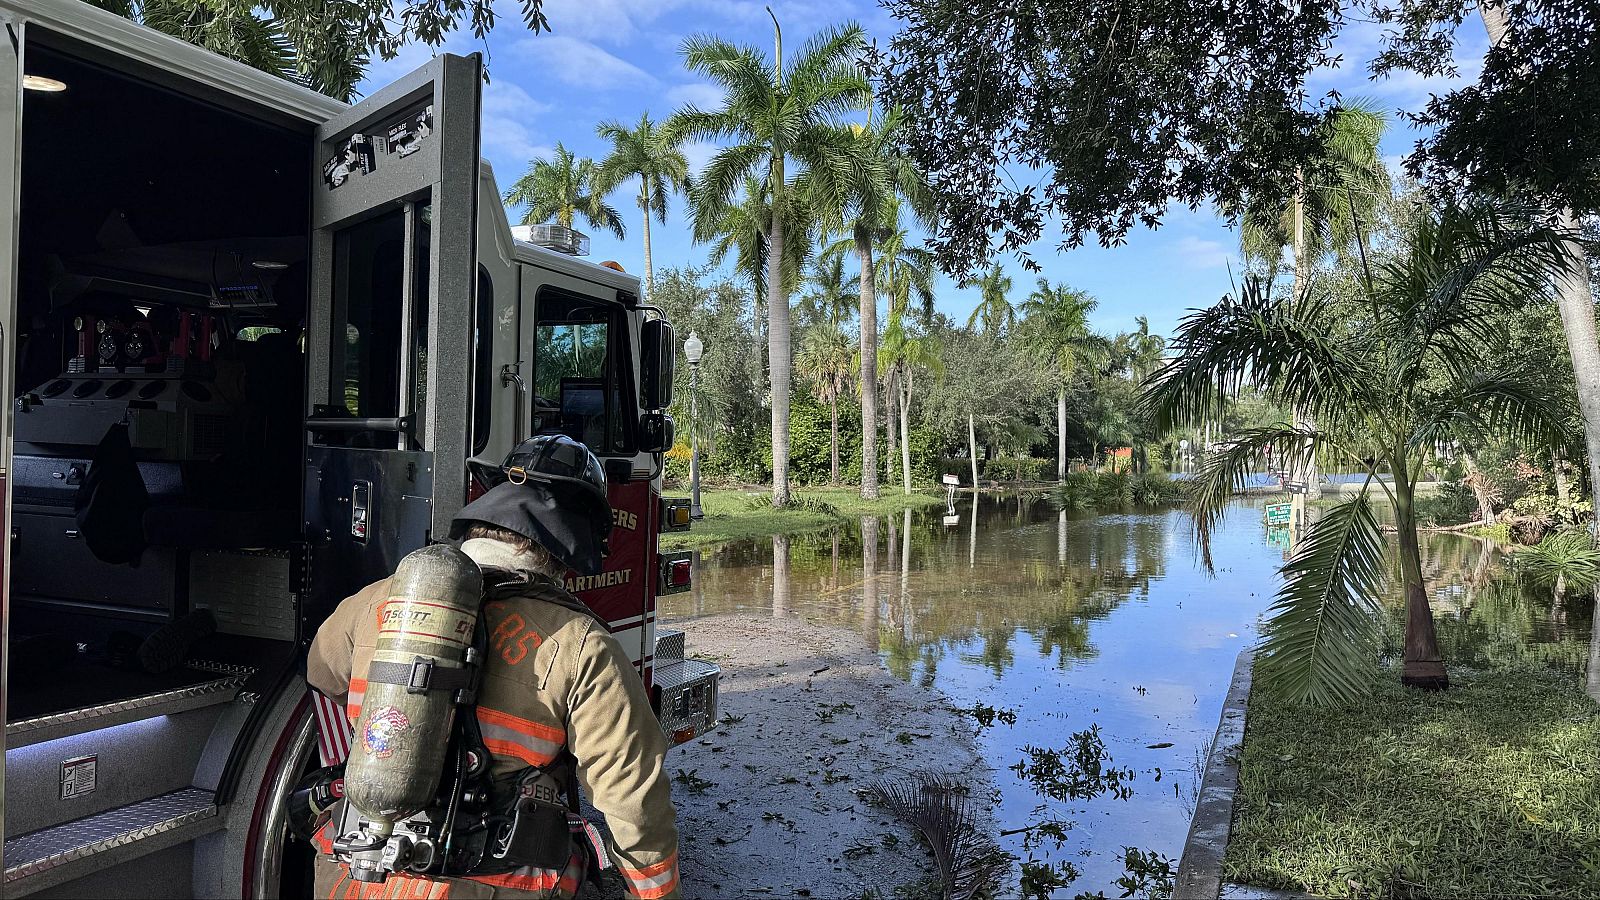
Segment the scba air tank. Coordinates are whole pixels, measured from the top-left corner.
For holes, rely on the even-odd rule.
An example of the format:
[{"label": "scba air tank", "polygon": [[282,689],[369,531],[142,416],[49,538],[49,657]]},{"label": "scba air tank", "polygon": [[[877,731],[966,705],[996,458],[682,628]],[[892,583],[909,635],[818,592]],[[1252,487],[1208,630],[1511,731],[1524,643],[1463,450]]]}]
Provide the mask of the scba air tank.
[{"label": "scba air tank", "polygon": [[407,554],[390,580],[388,597],[379,607],[372,627],[377,629],[375,650],[346,772],[345,796],[366,819],[368,834],[379,839],[392,833],[394,824],[432,805],[441,780],[456,709],[455,690],[442,687],[462,681],[467,650],[471,647],[482,595],[482,575],[477,565],[458,549],[436,544]]}]

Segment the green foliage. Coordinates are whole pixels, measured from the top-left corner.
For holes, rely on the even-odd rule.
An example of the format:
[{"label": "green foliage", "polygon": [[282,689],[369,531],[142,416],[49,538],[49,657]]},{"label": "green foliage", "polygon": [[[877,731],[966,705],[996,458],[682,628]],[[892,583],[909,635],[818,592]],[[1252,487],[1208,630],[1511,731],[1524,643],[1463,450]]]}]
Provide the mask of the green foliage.
[{"label": "green foliage", "polygon": [[[334,5],[321,0],[87,0],[94,5],[277,76],[296,81],[339,100],[351,101],[372,57],[392,61],[403,47],[416,42],[436,49],[465,22],[477,40],[484,41],[498,19],[492,0],[348,0]],[[520,9],[525,26],[535,33],[550,29],[540,0],[521,0]]]},{"label": "green foliage", "polygon": [[1588,589],[1600,581],[1600,549],[1596,548],[1592,536],[1586,530],[1569,530],[1548,534],[1539,544],[1519,550],[1514,557],[1517,569],[1536,584],[1551,585],[1563,580],[1568,588],[1577,590]]},{"label": "green foliage", "polygon": [[523,226],[551,221],[568,228],[574,227],[576,218],[580,216],[592,227],[610,232],[620,239],[625,236],[626,229],[617,210],[603,201],[612,186],[605,179],[602,168],[591,159],[578,157],[558,141],[551,159],[531,160],[528,169],[505,193],[502,199],[507,205],[525,207],[520,221]]},{"label": "green foliage", "polygon": [[[1060,219],[1067,248],[1094,232],[1108,246],[1119,242],[1136,224],[1155,225],[1175,205],[1197,208],[1214,202],[1235,209],[1246,195],[1286,197],[1295,164],[1314,157],[1314,133],[1323,116],[1304,108],[1306,75],[1336,59],[1329,40],[1343,20],[1340,3],[1230,4],[1106,0],[1036,7],[993,1],[953,4],[919,0],[891,0],[886,8],[903,26],[881,55],[882,98],[907,110],[906,147],[934,188],[941,227],[933,242],[947,271],[969,273],[998,253],[1023,252],[1038,240],[1047,220]],[[1022,166],[1044,170],[1038,177],[1014,178]]]},{"label": "green foliage", "polygon": [[1183,484],[1161,474],[1143,474],[1075,472],[1068,474],[1064,483],[1054,486],[1051,490],[1051,501],[1063,509],[1087,510],[1091,509],[1112,510],[1133,507],[1149,507],[1173,504],[1184,500]]},{"label": "green foliage", "polygon": [[1362,686],[1365,699],[1349,707],[1316,709],[1293,703],[1259,686],[1251,695],[1232,835],[1223,866],[1227,882],[1332,897],[1590,897],[1600,894],[1600,869],[1594,865],[1600,837],[1593,811],[1600,807],[1600,719],[1570,673],[1523,664],[1474,671],[1452,670],[1450,692],[1420,692],[1403,688],[1393,673],[1370,669]]},{"label": "green foliage", "polygon": [[1028,456],[1014,456],[1000,455],[981,463],[980,471],[981,477],[1002,482],[1034,482],[1043,480],[1051,466],[1051,460]]},{"label": "green foliage", "polygon": [[1367,688],[1377,627],[1377,599],[1385,576],[1384,539],[1364,493],[1329,510],[1315,527],[1310,529],[1292,558],[1282,569],[1283,583],[1269,611],[1269,617],[1263,628],[1255,672],[1264,687],[1296,701],[1326,705],[1350,702]]}]

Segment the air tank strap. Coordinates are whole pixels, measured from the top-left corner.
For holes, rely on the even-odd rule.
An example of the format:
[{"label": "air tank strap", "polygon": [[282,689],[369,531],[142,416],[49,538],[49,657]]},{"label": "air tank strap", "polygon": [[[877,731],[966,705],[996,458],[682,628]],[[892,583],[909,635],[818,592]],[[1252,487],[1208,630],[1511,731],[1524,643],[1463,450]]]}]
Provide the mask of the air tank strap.
[{"label": "air tank strap", "polygon": [[374,661],[370,664],[366,678],[369,683],[373,682],[405,686],[408,693],[416,694],[431,691],[456,691],[471,690],[475,687],[476,667],[470,664],[462,667],[439,666],[430,658],[418,656],[410,663],[401,663],[382,661]]}]

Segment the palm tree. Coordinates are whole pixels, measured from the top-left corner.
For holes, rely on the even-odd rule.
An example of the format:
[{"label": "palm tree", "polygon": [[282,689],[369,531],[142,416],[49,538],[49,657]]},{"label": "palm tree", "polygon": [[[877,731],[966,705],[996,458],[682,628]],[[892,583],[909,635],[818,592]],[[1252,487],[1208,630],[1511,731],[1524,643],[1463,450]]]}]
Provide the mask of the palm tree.
[{"label": "palm tree", "polygon": [[841,397],[849,388],[856,360],[853,343],[848,335],[835,322],[811,329],[797,357],[797,371],[811,384],[813,395],[816,399],[829,405],[831,418],[831,462],[830,485],[838,485],[840,473],[838,404]]},{"label": "palm tree", "polygon": [[804,280],[808,288],[799,298],[799,316],[801,327],[822,327],[841,329],[855,310],[856,296],[844,271],[844,260],[841,256],[822,254],[814,259]]},{"label": "palm tree", "polygon": [[[702,139],[731,139],[732,145],[721,150],[705,168],[697,195],[703,204],[696,214],[713,213],[751,175],[765,180],[773,209],[783,213],[771,216],[768,227],[768,345],[771,394],[773,472],[772,501],[780,509],[791,501],[788,478],[791,351],[788,286],[779,269],[786,256],[786,228],[791,197],[800,195],[819,205],[839,195],[851,169],[847,155],[848,130],[839,127],[839,116],[865,103],[869,88],[855,57],[863,47],[864,31],[856,24],[824,30],[809,41],[798,58],[784,65],[781,34],[775,16],[776,44],[773,61],[760,51],[703,35],[691,38],[683,46],[687,67],[721,85],[726,93],[722,109],[709,112],[689,106],[676,114],[671,127],[678,133]],[[796,163],[798,176],[791,182],[788,163]]]},{"label": "palm tree", "polygon": [[1070,382],[1079,369],[1093,354],[1098,341],[1088,326],[1088,314],[1097,307],[1097,301],[1090,295],[1062,284],[1053,286],[1041,276],[1035,289],[1023,305],[1023,340],[1036,356],[1046,361],[1053,370],[1057,384],[1058,448],[1058,483],[1065,483],[1067,471],[1067,391]]},{"label": "palm tree", "polygon": [[861,497],[875,500],[879,495],[876,471],[877,459],[876,427],[866,425],[876,422],[878,332],[874,244],[889,240],[899,229],[900,206],[903,200],[923,226],[931,229],[933,202],[925,180],[908,158],[897,151],[894,141],[903,119],[900,109],[892,109],[880,120],[874,123],[869,103],[867,125],[853,129],[849,149],[855,168],[844,194],[837,198],[843,205],[837,209],[824,210],[829,220],[827,230],[845,235],[840,248],[854,253],[859,262],[860,367],[863,432],[863,477]]},{"label": "palm tree", "polygon": [[967,328],[980,330],[985,333],[998,335],[1015,323],[1016,312],[1007,297],[1012,288],[1012,278],[1003,274],[1000,265],[996,264],[976,283],[980,290],[980,300],[969,317]]},{"label": "palm tree", "polygon": [[911,494],[909,434],[909,411],[913,396],[915,376],[920,371],[931,373],[936,377],[942,376],[944,369],[939,345],[932,336],[911,334],[906,327],[906,313],[909,306],[909,292],[892,296],[881,350],[878,356],[879,372],[898,408],[899,439],[904,494]]},{"label": "palm tree", "polygon": [[612,119],[597,127],[598,136],[612,143],[612,150],[597,170],[597,191],[603,195],[613,190],[623,181],[636,177],[641,181],[637,202],[643,214],[643,241],[646,297],[654,298],[653,264],[650,227],[652,215],[664,225],[667,220],[667,202],[670,192],[687,193],[689,189],[688,161],[681,149],[682,137],[658,125],[645,113],[631,130]]},{"label": "palm tree", "polygon": [[1368,473],[1358,497],[1330,509],[1309,531],[1283,570],[1284,579],[1263,632],[1257,671],[1265,683],[1299,700],[1341,702],[1359,694],[1380,607],[1385,572],[1383,532],[1366,501],[1377,490],[1388,499],[1399,535],[1399,573],[1405,601],[1404,683],[1428,689],[1448,686],[1421,569],[1414,487],[1433,447],[1446,438],[1469,444],[1492,432],[1524,440],[1561,441],[1565,419],[1559,399],[1534,362],[1508,354],[1500,310],[1549,295],[1552,272],[1562,257],[1558,235],[1522,227],[1501,208],[1473,207],[1419,217],[1397,249],[1365,273],[1362,303],[1344,305],[1310,290],[1279,299],[1257,278],[1248,279],[1240,296],[1186,317],[1173,344],[1180,353],[1153,377],[1142,402],[1160,430],[1201,421],[1242,385],[1255,385],[1276,403],[1303,408],[1314,415],[1318,429],[1288,424],[1244,430],[1201,465],[1189,492],[1203,558],[1210,566],[1209,533],[1231,497],[1269,446],[1302,460],[1321,449]]},{"label": "palm tree", "polygon": [[[1382,110],[1369,102],[1358,100],[1334,108],[1319,130],[1319,155],[1296,172],[1296,191],[1287,204],[1247,203],[1241,225],[1241,249],[1248,260],[1264,263],[1269,274],[1275,274],[1284,246],[1290,246],[1294,257],[1292,290],[1296,295],[1307,289],[1314,265],[1332,251],[1344,255],[1352,247],[1362,220],[1370,221],[1379,199],[1389,195],[1389,180],[1378,147],[1387,124]],[[1300,474],[1312,496],[1320,496],[1320,477],[1314,455]],[[1315,429],[1304,410],[1296,410],[1297,423]]]},{"label": "palm tree", "polygon": [[[877,244],[876,260],[872,263],[873,283],[870,287],[870,321],[863,320],[862,329],[874,329],[874,338],[860,356],[872,361],[872,378],[862,382],[862,393],[878,390],[878,341],[876,337],[876,295],[881,292],[902,305],[902,316],[913,298],[918,302],[921,318],[926,323],[933,314],[933,292],[937,271],[933,255],[923,247],[913,245],[899,217],[900,201],[891,198],[884,203],[879,224],[868,246],[866,260],[873,260],[871,243]],[[896,445],[895,430],[899,390],[885,387],[887,452],[884,456],[886,478],[892,476]],[[875,395],[870,403],[863,397],[863,436],[865,441],[870,431],[875,451],[870,457],[863,451],[863,465],[876,465],[876,434],[877,404]],[[840,260],[852,253],[861,256],[856,234],[852,233],[824,248],[824,259]],[[876,499],[879,493],[875,467],[872,478],[868,480],[864,469],[862,496]]]},{"label": "palm tree", "polygon": [[625,227],[618,212],[604,202],[604,193],[598,177],[599,169],[591,159],[578,157],[558,142],[552,159],[539,159],[531,162],[528,171],[515,182],[502,199],[509,205],[526,207],[519,223],[525,225],[542,223],[552,219],[562,227],[571,228],[579,215],[593,227],[611,232],[619,239],[625,237]]},{"label": "palm tree", "polygon": [[[771,207],[767,185],[762,179],[747,177],[737,204],[721,198],[706,198],[697,186],[692,186],[689,195],[690,206],[694,210],[692,235],[696,243],[710,243],[708,261],[713,266],[720,266],[732,256],[734,273],[750,283],[753,293],[753,321],[763,323],[762,298],[768,295],[769,243],[768,237],[771,227]],[[785,292],[797,289],[809,251],[809,245],[800,241],[786,242],[781,268]],[[802,203],[790,202],[786,233],[802,232],[810,225],[797,219],[803,211]]]},{"label": "palm tree", "polygon": [[1134,317],[1138,327],[1136,331],[1126,336],[1126,349],[1129,372],[1134,382],[1143,382],[1159,365],[1166,349],[1166,341],[1164,337],[1150,332],[1148,318],[1142,315]]}]

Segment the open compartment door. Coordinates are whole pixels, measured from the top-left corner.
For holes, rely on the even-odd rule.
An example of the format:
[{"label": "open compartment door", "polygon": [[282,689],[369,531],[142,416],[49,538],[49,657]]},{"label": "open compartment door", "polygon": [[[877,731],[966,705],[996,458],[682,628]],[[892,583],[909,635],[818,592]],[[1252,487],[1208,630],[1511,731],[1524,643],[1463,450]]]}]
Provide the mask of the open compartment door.
[{"label": "open compartment door", "polygon": [[[5,405],[0,415],[0,533],[5,539],[0,541],[0,725],[9,720],[10,609],[11,605],[9,568],[11,521],[11,484],[15,347],[18,274],[16,264],[19,237],[18,222],[20,199],[20,137],[21,133],[23,24],[0,11],[0,260],[12,261],[0,269],[0,393]],[[7,837],[5,801],[4,730],[0,727],[0,843]]]},{"label": "open compartment door", "polygon": [[467,493],[472,363],[473,298],[476,282],[476,229],[481,59],[443,54],[318,129],[316,170],[313,181],[311,289],[308,328],[306,523],[312,576],[304,616],[307,636],[341,598],[392,572],[401,557],[430,540],[443,540]]}]

